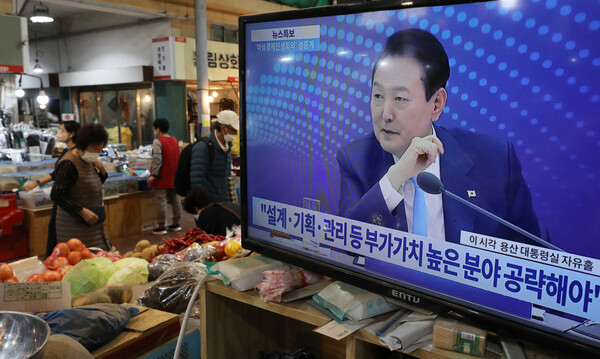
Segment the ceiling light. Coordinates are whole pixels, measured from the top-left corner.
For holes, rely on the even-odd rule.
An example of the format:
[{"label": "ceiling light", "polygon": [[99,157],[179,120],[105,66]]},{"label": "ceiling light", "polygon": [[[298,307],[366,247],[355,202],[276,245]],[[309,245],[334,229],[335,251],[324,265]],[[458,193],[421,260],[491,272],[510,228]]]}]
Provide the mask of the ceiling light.
[{"label": "ceiling light", "polygon": [[218,97],[218,93],[215,91],[213,91],[212,96],[213,97],[215,98]]},{"label": "ceiling light", "polygon": [[18,98],[22,98],[25,94],[25,92],[22,88],[22,74],[19,79],[18,88],[15,90],[15,94]]},{"label": "ceiling light", "polygon": [[34,5],[34,12],[30,19],[33,23],[49,23],[54,21],[54,19],[50,16],[48,7],[41,3]]},{"label": "ceiling light", "polygon": [[144,101],[147,103],[150,103],[152,99],[150,95],[148,94],[147,93],[144,97]]},{"label": "ceiling light", "polygon": [[40,64],[39,65],[39,61],[36,57],[34,68],[33,66],[33,72],[36,73],[40,73],[44,72],[44,70]]},{"label": "ceiling light", "polygon": [[44,90],[42,89],[41,89],[37,97],[37,101],[39,104],[44,105],[48,104],[49,100],[48,96],[46,95]]}]

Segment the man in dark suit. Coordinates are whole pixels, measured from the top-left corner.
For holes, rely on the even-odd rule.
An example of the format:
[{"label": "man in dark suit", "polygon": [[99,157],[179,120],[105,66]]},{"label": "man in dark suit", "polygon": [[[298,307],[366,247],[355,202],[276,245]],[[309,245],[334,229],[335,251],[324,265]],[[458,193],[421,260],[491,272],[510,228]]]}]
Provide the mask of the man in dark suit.
[{"label": "man in dark suit", "polygon": [[[533,208],[529,189],[522,176],[520,164],[512,145],[506,140],[456,129],[446,129],[432,124],[440,118],[447,100],[446,84],[450,71],[447,55],[441,43],[429,32],[416,29],[398,31],[389,37],[384,50],[374,65],[372,80],[371,112],[374,132],[353,141],[338,151],[337,158],[341,174],[339,214],[349,218],[415,233],[437,239],[458,243],[463,230],[534,244],[531,240],[454,200],[443,200],[441,195],[424,194],[424,204],[414,196],[420,190],[412,180],[421,172],[429,172],[440,178],[446,189],[501,217],[535,235],[540,236],[539,224]],[[422,218],[414,219],[413,207],[426,204],[425,231],[416,232],[412,225],[422,224]]]}]

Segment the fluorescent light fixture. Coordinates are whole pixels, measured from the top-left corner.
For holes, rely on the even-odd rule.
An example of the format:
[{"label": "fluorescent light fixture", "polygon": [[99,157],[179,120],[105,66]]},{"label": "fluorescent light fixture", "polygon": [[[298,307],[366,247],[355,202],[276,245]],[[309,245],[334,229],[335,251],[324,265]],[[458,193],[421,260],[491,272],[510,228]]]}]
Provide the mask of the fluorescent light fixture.
[{"label": "fluorescent light fixture", "polygon": [[41,3],[34,5],[34,12],[30,19],[33,23],[50,23],[54,21],[54,19],[50,16],[48,7]]},{"label": "fluorescent light fixture", "polygon": [[36,57],[34,68],[33,66],[33,72],[36,73],[40,73],[44,72],[44,70],[40,64],[39,65],[39,61]]},{"label": "fluorescent light fixture", "polygon": [[48,104],[49,100],[48,96],[46,95],[44,90],[42,89],[41,89],[37,97],[37,101],[40,105],[44,105]]}]

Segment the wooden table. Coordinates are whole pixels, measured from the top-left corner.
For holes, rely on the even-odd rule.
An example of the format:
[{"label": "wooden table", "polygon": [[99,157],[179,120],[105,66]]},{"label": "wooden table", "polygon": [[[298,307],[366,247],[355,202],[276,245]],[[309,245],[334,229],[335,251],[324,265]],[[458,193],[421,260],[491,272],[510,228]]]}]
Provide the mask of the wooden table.
[{"label": "wooden table", "polygon": [[[332,320],[302,300],[286,303],[263,302],[255,291],[241,292],[212,279],[206,283],[200,291],[199,297],[201,309],[201,341],[202,359],[256,357],[260,350],[270,353],[274,351],[289,353],[302,347],[310,347],[317,358],[359,358],[372,359],[388,357],[390,353],[389,348],[381,346],[377,337],[363,328],[339,341],[312,331],[318,327]],[[431,352],[419,349],[408,355],[424,359],[472,359],[477,357],[434,348]],[[487,352],[486,358],[499,358],[500,356]]]}]

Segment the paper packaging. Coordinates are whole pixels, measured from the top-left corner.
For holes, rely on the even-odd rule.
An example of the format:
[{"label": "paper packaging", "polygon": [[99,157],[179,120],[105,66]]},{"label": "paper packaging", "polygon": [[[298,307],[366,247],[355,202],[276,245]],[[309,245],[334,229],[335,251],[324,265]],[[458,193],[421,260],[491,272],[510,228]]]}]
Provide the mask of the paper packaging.
[{"label": "paper packaging", "polygon": [[438,318],[435,323],[434,328],[434,336],[433,343],[435,347],[478,356],[484,356],[486,344],[487,331],[457,321],[444,318]]},{"label": "paper packaging", "polygon": [[70,283],[66,282],[38,282],[26,283],[0,283],[0,308],[4,310],[24,312],[49,312],[60,309],[67,309],[71,308],[71,300]]}]

